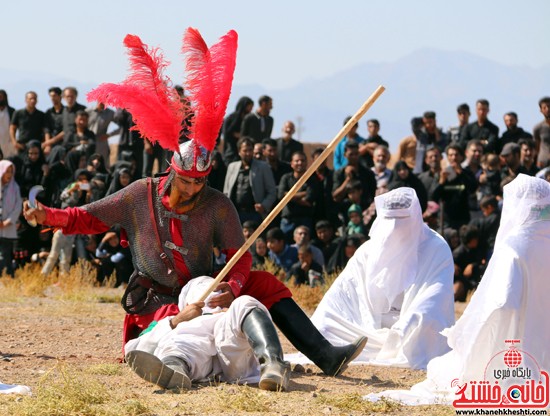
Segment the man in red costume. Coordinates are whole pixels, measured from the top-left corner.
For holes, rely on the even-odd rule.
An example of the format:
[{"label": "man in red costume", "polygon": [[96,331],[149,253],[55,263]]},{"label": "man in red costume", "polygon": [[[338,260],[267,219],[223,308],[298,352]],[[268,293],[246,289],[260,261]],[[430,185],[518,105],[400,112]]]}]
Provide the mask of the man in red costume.
[{"label": "man in red costume", "polygon": [[[135,337],[152,322],[177,313],[178,294],[189,279],[212,274],[212,254],[214,246],[220,247],[228,261],[245,242],[238,215],[231,201],[221,193],[208,186],[206,180],[211,168],[211,155],[224,115],[230,91],[235,61],[237,34],[232,30],[208,50],[196,29],[187,29],[182,50],[187,53],[187,75],[186,90],[194,107],[188,108],[174,94],[160,71],[164,64],[156,50],[149,50],[137,36],[128,35],[125,39],[134,73],[121,84],[102,84],[89,94],[87,98],[126,109],[131,113],[142,136],[175,152],[169,168],[160,178],[138,180],[113,195],[85,206],[60,210],[39,205],[35,210],[25,204],[25,218],[60,228],[67,234],[86,234],[101,233],[118,223],[126,231],[135,269],[122,300],[122,305],[127,313],[124,324],[124,343]],[[250,270],[252,262],[251,254],[246,251],[216,289],[223,292],[211,298],[210,307],[228,307],[236,297],[247,294],[255,298],[267,307],[274,322],[297,349],[306,355],[327,375],[336,376],[365,346],[366,338],[362,337],[352,344],[338,347],[331,345],[316,329],[305,314],[291,298],[291,291],[270,273]],[[177,143],[182,120],[192,111],[193,115],[190,140],[182,144]],[[152,115],[150,108],[161,109]]]}]

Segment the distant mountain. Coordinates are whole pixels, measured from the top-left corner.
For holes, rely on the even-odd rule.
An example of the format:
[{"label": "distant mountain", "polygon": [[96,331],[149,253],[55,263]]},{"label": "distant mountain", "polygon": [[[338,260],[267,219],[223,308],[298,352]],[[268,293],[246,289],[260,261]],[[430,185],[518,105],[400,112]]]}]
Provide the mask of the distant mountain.
[{"label": "distant mountain", "polygon": [[[312,142],[329,142],[341,127],[344,118],[354,113],[379,85],[384,85],[386,90],[360,123],[360,134],[366,135],[366,118],[378,118],[381,124],[381,133],[394,150],[400,140],[410,132],[410,119],[428,110],[436,111],[438,124],[445,129],[456,123],[456,105],[466,101],[471,107],[473,114],[471,121],[475,120],[474,106],[477,98],[487,98],[491,104],[490,120],[504,130],[502,119],[504,112],[513,111],[518,113],[520,126],[529,131],[541,118],[538,107],[538,101],[542,96],[550,95],[550,66],[534,69],[524,65],[510,66],[502,65],[474,54],[458,51],[451,52],[432,49],[422,49],[391,63],[365,63],[322,79],[310,79],[291,88],[271,90],[258,85],[235,85],[227,111],[232,112],[240,96],[246,95],[255,100],[262,94],[268,94],[274,98],[273,116],[275,120],[273,137],[278,137],[284,120],[301,121],[301,140]],[[85,93],[97,84],[80,80],[59,78],[54,75],[33,71],[13,71],[0,69],[0,87],[8,91],[11,105],[19,108],[23,106],[24,92],[34,89],[39,95],[39,108],[44,109],[50,105],[46,90],[52,85],[75,85],[80,91],[79,101],[85,103]]]},{"label": "distant mountain", "polygon": [[513,111],[518,113],[520,125],[529,131],[542,117],[538,108],[538,101],[542,96],[550,95],[550,65],[538,70],[524,66],[506,66],[466,52],[450,52],[431,49],[421,49],[392,63],[365,63],[320,80],[310,80],[288,89],[272,91],[258,91],[239,86],[234,87],[232,101],[245,94],[255,99],[262,93],[269,93],[274,99],[273,116],[275,120],[274,136],[278,136],[283,122],[301,117],[303,125],[302,141],[329,142],[338,131],[346,115],[352,115],[379,85],[384,85],[386,90],[360,123],[360,134],[366,134],[366,118],[378,118],[381,124],[381,133],[394,150],[401,138],[410,134],[410,119],[432,109],[437,113],[438,124],[445,129],[456,123],[456,106],[466,101],[470,106],[473,114],[470,122],[475,120],[475,101],[480,98],[489,99],[491,106],[490,119],[504,130],[502,119],[504,112]]}]

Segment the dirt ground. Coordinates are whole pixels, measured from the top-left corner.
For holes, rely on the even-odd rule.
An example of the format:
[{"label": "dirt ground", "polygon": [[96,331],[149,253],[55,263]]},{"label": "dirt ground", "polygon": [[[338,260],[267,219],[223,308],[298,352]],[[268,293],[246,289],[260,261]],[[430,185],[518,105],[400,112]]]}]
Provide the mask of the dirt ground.
[{"label": "dirt ground", "polygon": [[[353,364],[338,378],[325,377],[315,366],[306,366],[306,372],[292,372],[290,392],[284,393],[265,392],[253,387],[218,384],[196,386],[190,391],[177,394],[163,391],[137,377],[125,364],[121,363],[121,334],[124,312],[116,301],[122,291],[115,289],[101,289],[109,293],[93,300],[64,300],[56,297],[22,298],[0,302],[0,382],[27,385],[34,391],[32,397],[20,397],[0,394],[0,415],[46,414],[59,415],[182,415],[225,414],[300,415],[322,414],[327,415],[393,414],[402,415],[454,415],[453,408],[442,406],[409,407],[388,403],[374,405],[358,400],[362,395],[391,388],[407,388],[424,378],[425,372],[405,369],[385,368]],[[62,400],[77,402],[83,396],[97,390],[104,394],[97,404],[87,405],[91,399],[85,398],[74,410]],[[294,351],[287,340],[282,337],[285,353]],[[52,389],[58,392],[46,400]],[[39,404],[40,400],[51,401],[47,404]],[[79,399],[73,399],[71,394],[76,394]]]}]

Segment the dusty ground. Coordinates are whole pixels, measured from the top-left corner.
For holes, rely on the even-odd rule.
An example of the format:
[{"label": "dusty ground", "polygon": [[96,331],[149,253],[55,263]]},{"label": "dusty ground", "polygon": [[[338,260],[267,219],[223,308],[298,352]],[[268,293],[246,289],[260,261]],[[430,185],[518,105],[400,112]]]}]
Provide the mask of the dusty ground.
[{"label": "dusty ground", "polygon": [[[307,373],[292,373],[291,393],[267,393],[254,388],[226,385],[195,386],[191,391],[178,394],[161,391],[137,377],[126,365],[119,363],[121,355],[121,329],[124,313],[116,300],[121,292],[111,288],[104,298],[108,303],[95,300],[62,300],[54,296],[49,297],[9,299],[0,301],[0,314],[2,321],[0,328],[0,381],[4,383],[29,385],[33,390],[33,397],[0,396],[0,415],[46,414],[59,415],[198,415],[206,414],[341,415],[378,414],[419,415],[423,414],[454,415],[453,408],[441,406],[410,407],[384,404],[376,406],[357,400],[361,395],[390,388],[407,388],[424,378],[424,372],[402,369],[390,369],[368,366],[351,366],[338,378],[325,377],[314,367],[306,366]],[[88,402],[96,399],[80,397],[97,391],[104,396],[88,408]],[[65,394],[67,401],[84,400],[74,410],[64,405],[63,398]],[[288,352],[294,350],[283,337],[283,348]],[[51,401],[45,405],[40,400]],[[51,398],[52,389],[56,392]]]}]

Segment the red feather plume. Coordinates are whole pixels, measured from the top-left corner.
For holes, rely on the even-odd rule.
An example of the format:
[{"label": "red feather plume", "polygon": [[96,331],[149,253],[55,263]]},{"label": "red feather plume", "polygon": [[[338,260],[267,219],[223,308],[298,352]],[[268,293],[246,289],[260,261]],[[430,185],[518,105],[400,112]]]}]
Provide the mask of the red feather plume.
[{"label": "red feather plume", "polygon": [[190,136],[198,143],[210,151],[214,148],[223,120],[230,94],[236,60],[237,41],[238,37],[236,32],[231,30],[209,49],[199,32],[193,28],[188,28],[183,38],[182,52],[186,55],[186,65],[187,77],[185,85],[188,96],[193,105],[194,118],[192,122]]},{"label": "red feather plume", "polygon": [[161,52],[156,48],[151,49],[141,41],[140,37],[133,35],[127,35],[123,41],[128,50],[131,73],[124,82],[117,84],[105,83],[98,86],[87,95],[87,100],[102,102],[108,105],[128,110],[131,114],[136,125],[134,129],[140,132],[141,136],[152,142],[158,142],[163,148],[175,151],[179,149],[178,141],[183,121],[186,117],[190,110],[181,102],[168,77],[163,75],[163,71],[168,64],[164,59]]}]

